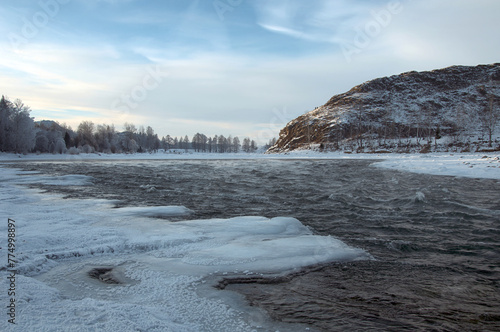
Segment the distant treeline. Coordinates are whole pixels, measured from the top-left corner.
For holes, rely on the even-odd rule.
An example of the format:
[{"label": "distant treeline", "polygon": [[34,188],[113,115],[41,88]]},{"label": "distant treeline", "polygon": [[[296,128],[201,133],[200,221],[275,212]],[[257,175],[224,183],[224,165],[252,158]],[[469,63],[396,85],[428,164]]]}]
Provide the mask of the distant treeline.
[{"label": "distant treeline", "polygon": [[101,152],[102,153],[129,153],[156,152],[161,149],[166,150],[180,150],[210,153],[236,153],[241,152],[252,153],[258,150],[257,143],[249,138],[244,138],[242,142],[238,137],[219,135],[211,137],[198,133],[190,139],[187,135],[179,138],[168,135],[160,138],[149,125],[146,129],[142,125],[138,128],[133,124],[125,122],[123,131],[117,131],[114,125],[96,125],[90,121],[82,121],[76,131],[64,124],[60,124],[54,121],[43,121],[35,122],[30,115],[30,108],[17,98],[13,103],[3,95],[0,101],[0,151],[5,152],[27,153],[31,152],[44,153],[72,154]]}]

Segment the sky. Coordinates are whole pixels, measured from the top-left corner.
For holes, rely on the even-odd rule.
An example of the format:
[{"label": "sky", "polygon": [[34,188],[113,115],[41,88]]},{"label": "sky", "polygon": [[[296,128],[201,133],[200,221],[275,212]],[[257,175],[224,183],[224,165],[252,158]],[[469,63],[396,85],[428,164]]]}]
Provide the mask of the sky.
[{"label": "sky", "polygon": [[415,70],[431,70],[456,65],[474,65],[500,62],[500,0],[411,0],[392,1],[366,0],[25,0],[0,0],[0,94],[13,99],[19,98],[32,109],[31,114],[36,120],[51,119],[77,128],[81,121],[92,121],[96,124],[112,124],[121,131],[125,122],[152,127],[159,136],[192,136],[197,133],[250,137],[262,143],[274,137],[287,122],[326,103],[330,98],[368,80]]}]

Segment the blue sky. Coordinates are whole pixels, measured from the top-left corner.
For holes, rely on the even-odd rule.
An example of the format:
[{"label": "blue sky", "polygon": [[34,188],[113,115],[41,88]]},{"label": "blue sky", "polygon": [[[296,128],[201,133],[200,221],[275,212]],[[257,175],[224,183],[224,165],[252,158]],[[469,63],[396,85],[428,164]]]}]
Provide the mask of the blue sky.
[{"label": "blue sky", "polygon": [[0,94],[21,99],[32,108],[32,114],[37,120],[52,119],[69,124],[74,128],[83,120],[112,124],[121,129],[124,122],[153,127],[159,135],[192,135],[196,133],[249,136],[263,142],[276,135],[281,127],[294,118],[325,103],[329,98],[367,80],[414,70],[429,70],[455,65],[472,65],[499,62],[500,1],[494,0],[411,0],[389,1],[343,0],[129,0],[0,0]]}]

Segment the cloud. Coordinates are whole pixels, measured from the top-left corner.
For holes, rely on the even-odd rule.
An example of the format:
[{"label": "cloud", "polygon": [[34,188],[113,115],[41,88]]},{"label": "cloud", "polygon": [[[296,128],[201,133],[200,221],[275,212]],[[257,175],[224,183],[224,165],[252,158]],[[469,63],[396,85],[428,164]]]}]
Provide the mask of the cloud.
[{"label": "cloud", "polygon": [[373,8],[373,4],[361,3],[355,3],[351,1],[343,0],[336,1],[320,0],[313,0],[306,3],[296,1],[278,0],[273,1],[256,1],[255,4],[258,20],[258,25],[271,32],[281,34],[306,41],[326,43],[338,43],[343,40],[343,34],[354,26],[369,14],[369,9]]},{"label": "cloud", "polygon": [[[197,1],[159,2],[127,1],[125,8],[113,3],[100,7],[95,0],[88,4],[83,0],[69,3],[61,13],[46,29],[19,51],[13,51],[5,38],[0,44],[0,70],[1,74],[0,93],[15,98],[20,98],[34,109],[33,116],[47,118],[51,116],[74,126],[86,116],[97,123],[113,123],[119,128],[124,121],[151,126],[161,135],[191,135],[198,131],[208,134],[243,135],[278,132],[277,123],[282,123],[325,103],[329,98],[367,80],[411,70],[429,70],[456,64],[470,64],[498,62],[499,46],[496,36],[499,26],[496,15],[500,10],[500,2],[493,0],[402,1],[404,9],[348,64],[339,47],[343,42],[351,42],[360,28],[373,19],[372,11],[384,9],[388,1],[313,0],[309,1],[259,0],[245,2],[220,21],[210,2]],[[168,73],[156,84],[147,78],[150,69],[158,66]],[[135,93],[134,107],[113,107],[115,101]],[[0,22],[1,32],[19,28],[12,20]],[[275,109],[286,110],[288,119],[276,121]],[[0,7],[1,15],[13,12]],[[149,22],[148,13],[155,13]],[[33,14],[33,7],[26,12]],[[163,14],[167,19],[162,23]]]},{"label": "cloud", "polygon": [[300,39],[308,41],[319,42],[335,42],[335,39],[331,38],[325,38],[324,36],[320,36],[316,34],[310,34],[303,32],[284,27],[280,26],[276,26],[259,23],[260,26],[267,30]]},{"label": "cloud", "polygon": [[500,27],[497,14],[500,10],[500,2],[492,0],[480,0],[472,2],[464,0],[445,0],[441,1],[421,0],[421,1],[404,2],[403,12],[399,14],[380,36],[374,40],[374,47],[400,61],[411,63],[418,69],[431,66],[437,68],[455,64],[474,65],[481,63],[492,63],[498,61],[498,54],[500,54],[500,45],[496,40],[498,39],[497,32]]}]

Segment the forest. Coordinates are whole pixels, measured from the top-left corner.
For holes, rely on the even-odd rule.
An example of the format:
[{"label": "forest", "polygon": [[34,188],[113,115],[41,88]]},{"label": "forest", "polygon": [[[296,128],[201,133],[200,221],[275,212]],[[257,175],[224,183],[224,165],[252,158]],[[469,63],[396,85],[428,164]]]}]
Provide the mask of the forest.
[{"label": "forest", "polygon": [[185,151],[211,153],[236,153],[240,152],[251,153],[256,152],[259,148],[256,142],[247,137],[240,141],[239,137],[219,135],[209,136],[197,132],[191,139],[187,135],[179,137],[164,136],[160,138],[154,131],[152,127],[136,126],[131,123],[124,123],[122,131],[118,131],[113,124],[95,124],[91,121],[82,121],[75,131],[69,126],[51,120],[35,121],[30,115],[30,108],[19,99],[12,101],[3,95],[0,101],[0,152],[31,153],[77,154],[82,153],[137,153],[156,152],[160,150],[169,151]]}]

